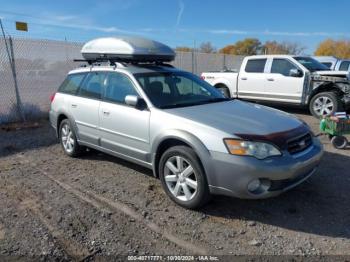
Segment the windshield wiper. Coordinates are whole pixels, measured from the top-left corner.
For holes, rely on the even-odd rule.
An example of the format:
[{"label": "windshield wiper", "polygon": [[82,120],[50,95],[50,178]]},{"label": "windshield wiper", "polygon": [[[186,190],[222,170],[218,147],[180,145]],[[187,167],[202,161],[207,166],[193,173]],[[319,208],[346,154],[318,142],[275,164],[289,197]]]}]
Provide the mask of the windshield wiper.
[{"label": "windshield wiper", "polygon": [[172,104],[161,106],[159,107],[162,109],[168,109],[173,108],[184,107],[198,105],[198,103],[174,103],[176,104]]},{"label": "windshield wiper", "polygon": [[228,98],[214,98],[212,99],[206,100],[194,102],[188,103],[178,103],[167,105],[162,106],[159,108],[163,109],[176,108],[181,107],[185,107],[192,106],[201,105],[209,103],[213,103],[226,101],[230,101],[232,99]]},{"label": "windshield wiper", "polygon": [[232,99],[228,98],[224,97],[226,98],[215,98],[203,101],[205,103],[213,103],[218,102],[229,101]]}]

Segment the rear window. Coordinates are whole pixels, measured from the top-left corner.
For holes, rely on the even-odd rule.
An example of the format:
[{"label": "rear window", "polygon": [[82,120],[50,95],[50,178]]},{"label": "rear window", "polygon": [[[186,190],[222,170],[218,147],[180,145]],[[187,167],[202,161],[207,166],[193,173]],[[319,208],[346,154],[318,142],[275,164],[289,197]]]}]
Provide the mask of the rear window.
[{"label": "rear window", "polygon": [[265,66],[267,59],[250,59],[249,61],[248,59],[245,69],[246,72],[255,73],[263,73],[264,71]]},{"label": "rear window", "polygon": [[343,61],[340,66],[339,70],[342,71],[348,71],[350,63],[350,61]]},{"label": "rear window", "polygon": [[70,74],[72,75],[68,75],[67,77],[61,85],[58,90],[58,92],[69,94],[76,94],[79,87],[79,86],[84,78],[85,76],[85,74]]}]

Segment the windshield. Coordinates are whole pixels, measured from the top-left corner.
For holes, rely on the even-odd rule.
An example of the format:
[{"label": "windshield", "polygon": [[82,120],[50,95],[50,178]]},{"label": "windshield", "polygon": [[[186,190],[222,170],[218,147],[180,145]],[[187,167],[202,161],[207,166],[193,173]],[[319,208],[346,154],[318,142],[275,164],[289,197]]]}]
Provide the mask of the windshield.
[{"label": "windshield", "polygon": [[306,68],[310,71],[312,72],[319,71],[323,71],[330,70],[328,67],[314,59],[310,57],[294,57],[294,59],[298,61],[300,63]]},{"label": "windshield", "polygon": [[230,100],[224,97],[224,95],[206,82],[202,80],[198,77],[190,73],[182,72],[156,72],[154,73],[140,73],[134,75],[144,91],[153,104],[155,106],[159,108],[170,108],[190,106],[225,101]]}]

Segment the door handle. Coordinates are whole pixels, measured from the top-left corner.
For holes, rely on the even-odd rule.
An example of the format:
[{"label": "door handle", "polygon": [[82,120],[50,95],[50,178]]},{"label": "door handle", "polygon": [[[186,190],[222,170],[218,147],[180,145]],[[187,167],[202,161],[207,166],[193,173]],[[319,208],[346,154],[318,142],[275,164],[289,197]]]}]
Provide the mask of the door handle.
[{"label": "door handle", "polygon": [[77,106],[77,104],[71,104],[72,109],[73,108],[76,108]]},{"label": "door handle", "polygon": [[104,115],[108,116],[110,113],[109,111],[104,110],[102,111]]},{"label": "door handle", "polygon": [[272,78],[267,78],[268,81],[274,81],[274,79]]},{"label": "door handle", "polygon": [[247,80],[247,78],[245,77],[241,77],[241,80]]}]

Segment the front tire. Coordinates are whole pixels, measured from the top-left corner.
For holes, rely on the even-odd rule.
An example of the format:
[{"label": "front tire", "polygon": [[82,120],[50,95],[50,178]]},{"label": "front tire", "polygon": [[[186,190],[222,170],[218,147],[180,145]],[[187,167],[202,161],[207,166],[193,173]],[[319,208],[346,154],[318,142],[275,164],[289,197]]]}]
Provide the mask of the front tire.
[{"label": "front tire", "polygon": [[60,143],[65,153],[66,154],[71,157],[76,157],[80,155],[83,149],[78,143],[76,137],[75,133],[69,120],[68,119],[64,119],[60,124],[59,131],[59,135]]},{"label": "front tire", "polygon": [[196,154],[191,148],[184,146],[174,146],[167,150],[161,157],[159,164],[159,175],[164,190],[171,199],[180,206],[191,209],[196,209],[206,204],[210,200],[210,195],[207,180],[199,159]]},{"label": "front tire", "polygon": [[339,99],[338,95],[334,92],[321,92],[312,97],[312,98],[309,105],[309,109],[312,115],[318,118],[321,118],[322,116],[326,116],[334,114],[334,113],[342,110],[343,109],[341,100]]}]

